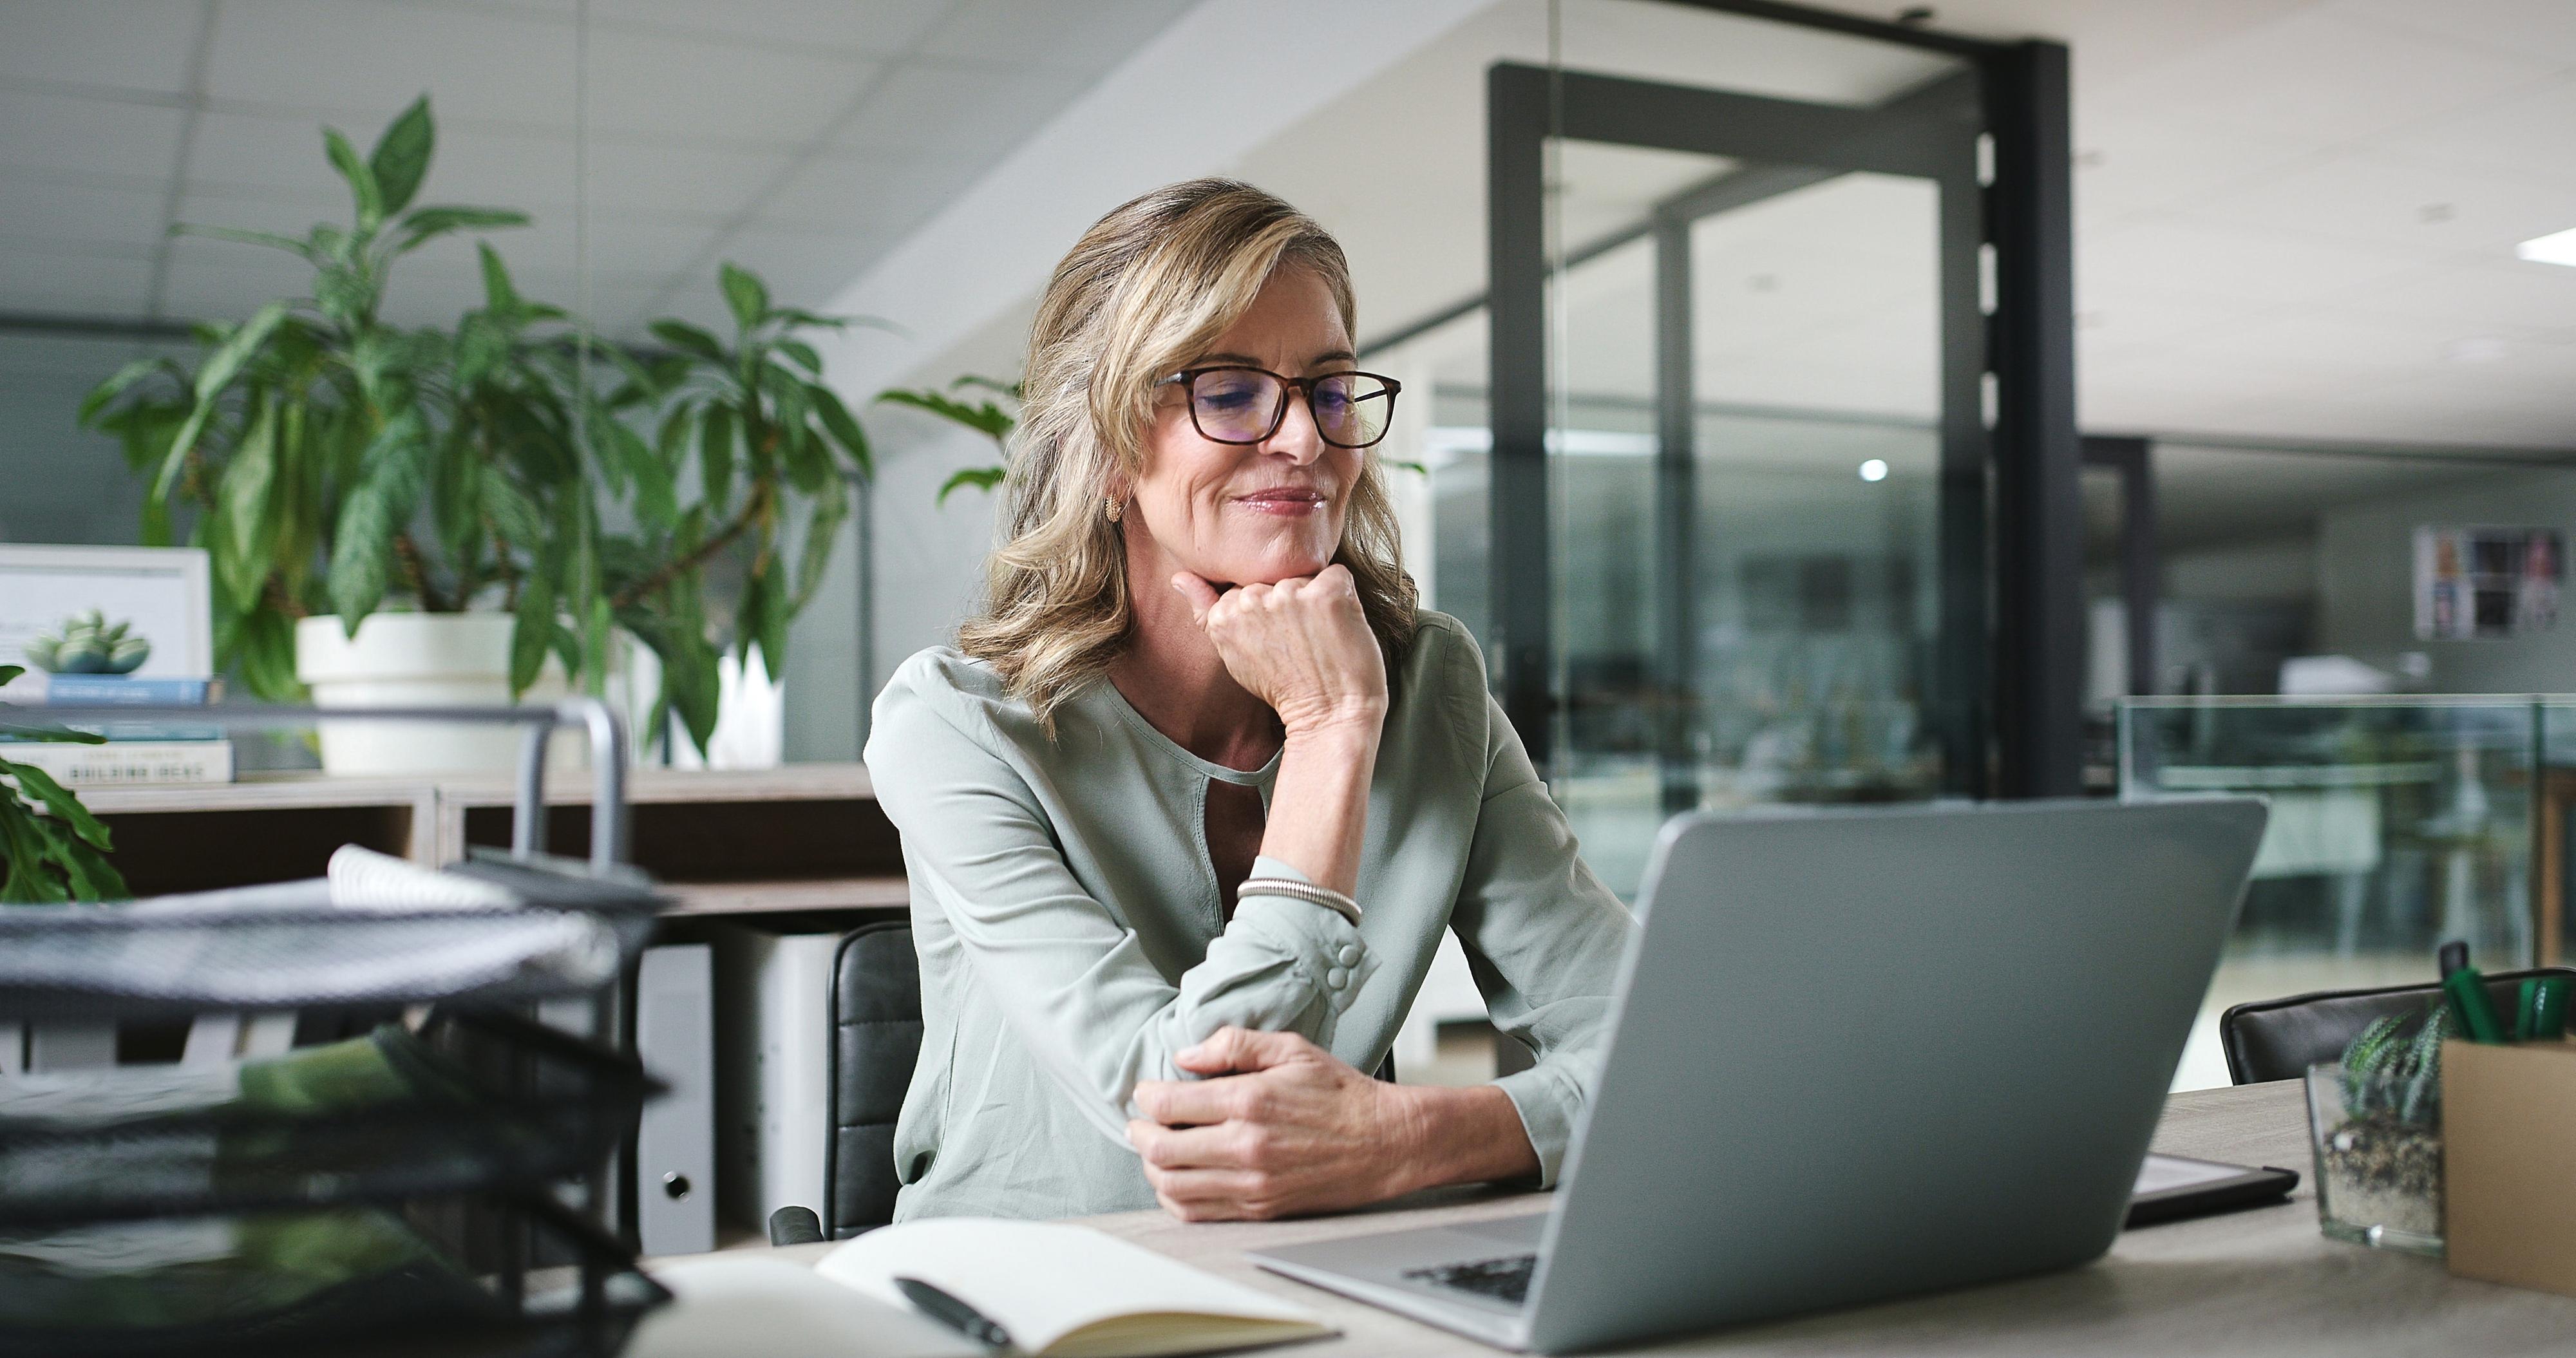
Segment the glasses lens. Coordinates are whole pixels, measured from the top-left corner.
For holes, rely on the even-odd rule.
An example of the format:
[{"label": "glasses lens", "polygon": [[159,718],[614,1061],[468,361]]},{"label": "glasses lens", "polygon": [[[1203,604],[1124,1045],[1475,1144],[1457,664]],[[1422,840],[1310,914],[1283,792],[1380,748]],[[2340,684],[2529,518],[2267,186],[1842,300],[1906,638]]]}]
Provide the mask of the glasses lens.
[{"label": "glasses lens", "polygon": [[1385,381],[1371,375],[1354,373],[1334,376],[1319,381],[1313,392],[1313,408],[1318,430],[1327,441],[1346,447],[1365,447],[1377,443],[1386,433],[1391,417],[1394,394]]},{"label": "glasses lens", "polygon": [[1279,407],[1281,388],[1278,379],[1257,370],[1220,369],[1200,373],[1193,385],[1193,412],[1200,432],[1211,439],[1254,443],[1267,435]]}]

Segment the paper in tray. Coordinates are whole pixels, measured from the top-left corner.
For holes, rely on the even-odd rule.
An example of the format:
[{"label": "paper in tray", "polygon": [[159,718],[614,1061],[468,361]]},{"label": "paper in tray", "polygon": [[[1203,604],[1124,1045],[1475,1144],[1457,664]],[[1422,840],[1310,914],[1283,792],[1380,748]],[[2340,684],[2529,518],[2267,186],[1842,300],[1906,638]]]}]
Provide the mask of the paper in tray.
[{"label": "paper in tray", "polygon": [[[54,1358],[58,1355],[285,1355],[469,1355],[492,1358],[615,1354],[640,1316],[670,1298],[668,1292],[635,1269],[632,1255],[587,1222],[538,1193],[497,1198],[423,1199],[395,1207],[348,1207],[84,1225],[0,1234],[0,1358]],[[473,1263],[478,1252],[461,1232],[513,1241],[513,1264]],[[532,1255],[573,1261],[532,1276],[523,1263]]]},{"label": "paper in tray", "polygon": [[415,1033],[392,1024],[354,1041],[204,1068],[139,1066],[59,1074],[0,1077],[0,1229],[94,1220],[392,1201],[424,1195],[537,1183],[589,1171],[632,1131],[644,1099],[659,1089],[633,1057],[514,1015],[441,1008]]},{"label": "paper in tray", "polygon": [[0,910],[0,1020],[134,1017],[214,1011],[399,1004],[466,998],[488,1001],[534,999],[590,992],[610,983],[649,935],[658,898],[637,880],[580,876],[529,865],[473,863],[438,878],[467,877],[508,888],[483,897],[504,903],[460,904],[454,900],[336,905],[321,879],[111,905],[27,906]]}]

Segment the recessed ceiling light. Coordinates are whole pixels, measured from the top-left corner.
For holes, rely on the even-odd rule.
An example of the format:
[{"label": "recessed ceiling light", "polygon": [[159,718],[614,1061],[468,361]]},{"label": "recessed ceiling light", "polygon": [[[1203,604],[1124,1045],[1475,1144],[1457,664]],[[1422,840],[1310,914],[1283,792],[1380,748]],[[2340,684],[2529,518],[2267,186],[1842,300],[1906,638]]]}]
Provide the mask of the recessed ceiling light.
[{"label": "recessed ceiling light", "polygon": [[2523,260],[2576,267],[2576,227],[2521,242],[2516,247],[2516,255]]},{"label": "recessed ceiling light", "polygon": [[1858,476],[1864,481],[1873,483],[1884,480],[1889,475],[1889,467],[1886,461],[1874,458],[1863,461],[1858,468]]}]

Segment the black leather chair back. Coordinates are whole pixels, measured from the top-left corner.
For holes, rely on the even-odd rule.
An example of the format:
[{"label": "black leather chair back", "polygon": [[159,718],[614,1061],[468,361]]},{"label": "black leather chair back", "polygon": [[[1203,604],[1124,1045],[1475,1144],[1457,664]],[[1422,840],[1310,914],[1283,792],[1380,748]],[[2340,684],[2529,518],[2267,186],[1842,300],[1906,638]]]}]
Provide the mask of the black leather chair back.
[{"label": "black leather chair back", "polygon": [[823,1230],[828,1239],[846,1238],[890,1222],[898,1185],[892,1150],[894,1126],[917,1061],[923,1033],[918,964],[909,923],[885,922],[865,925],[844,936],[835,952],[831,1002],[836,1024],[831,1050],[830,1133],[826,1148]]},{"label": "black leather chair back", "polygon": [[[2412,1017],[2425,1011],[2441,991],[2430,984],[2308,994],[2233,1006],[2220,1017],[2220,1036],[2232,1080],[2236,1085],[2302,1077],[2309,1065],[2337,1061],[2348,1044],[2380,1016]],[[2485,985],[2497,1014],[2510,1026],[2522,979],[2555,975],[2576,977],[2576,968],[2560,967],[2487,975]]]}]

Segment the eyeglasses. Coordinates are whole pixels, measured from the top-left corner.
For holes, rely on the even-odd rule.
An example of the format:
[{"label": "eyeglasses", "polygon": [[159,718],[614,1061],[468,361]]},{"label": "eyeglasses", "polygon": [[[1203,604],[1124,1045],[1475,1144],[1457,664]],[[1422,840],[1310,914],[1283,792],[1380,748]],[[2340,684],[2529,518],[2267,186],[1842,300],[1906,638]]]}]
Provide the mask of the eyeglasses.
[{"label": "eyeglasses", "polygon": [[1262,443],[1282,425],[1291,391],[1303,392],[1321,440],[1338,448],[1363,449],[1374,446],[1387,435],[1400,382],[1370,373],[1346,372],[1308,378],[1290,378],[1262,369],[1238,366],[1215,366],[1186,370],[1157,382],[1157,386],[1180,385],[1186,394],[1194,427],[1201,436],[1216,442],[1245,445]]}]

